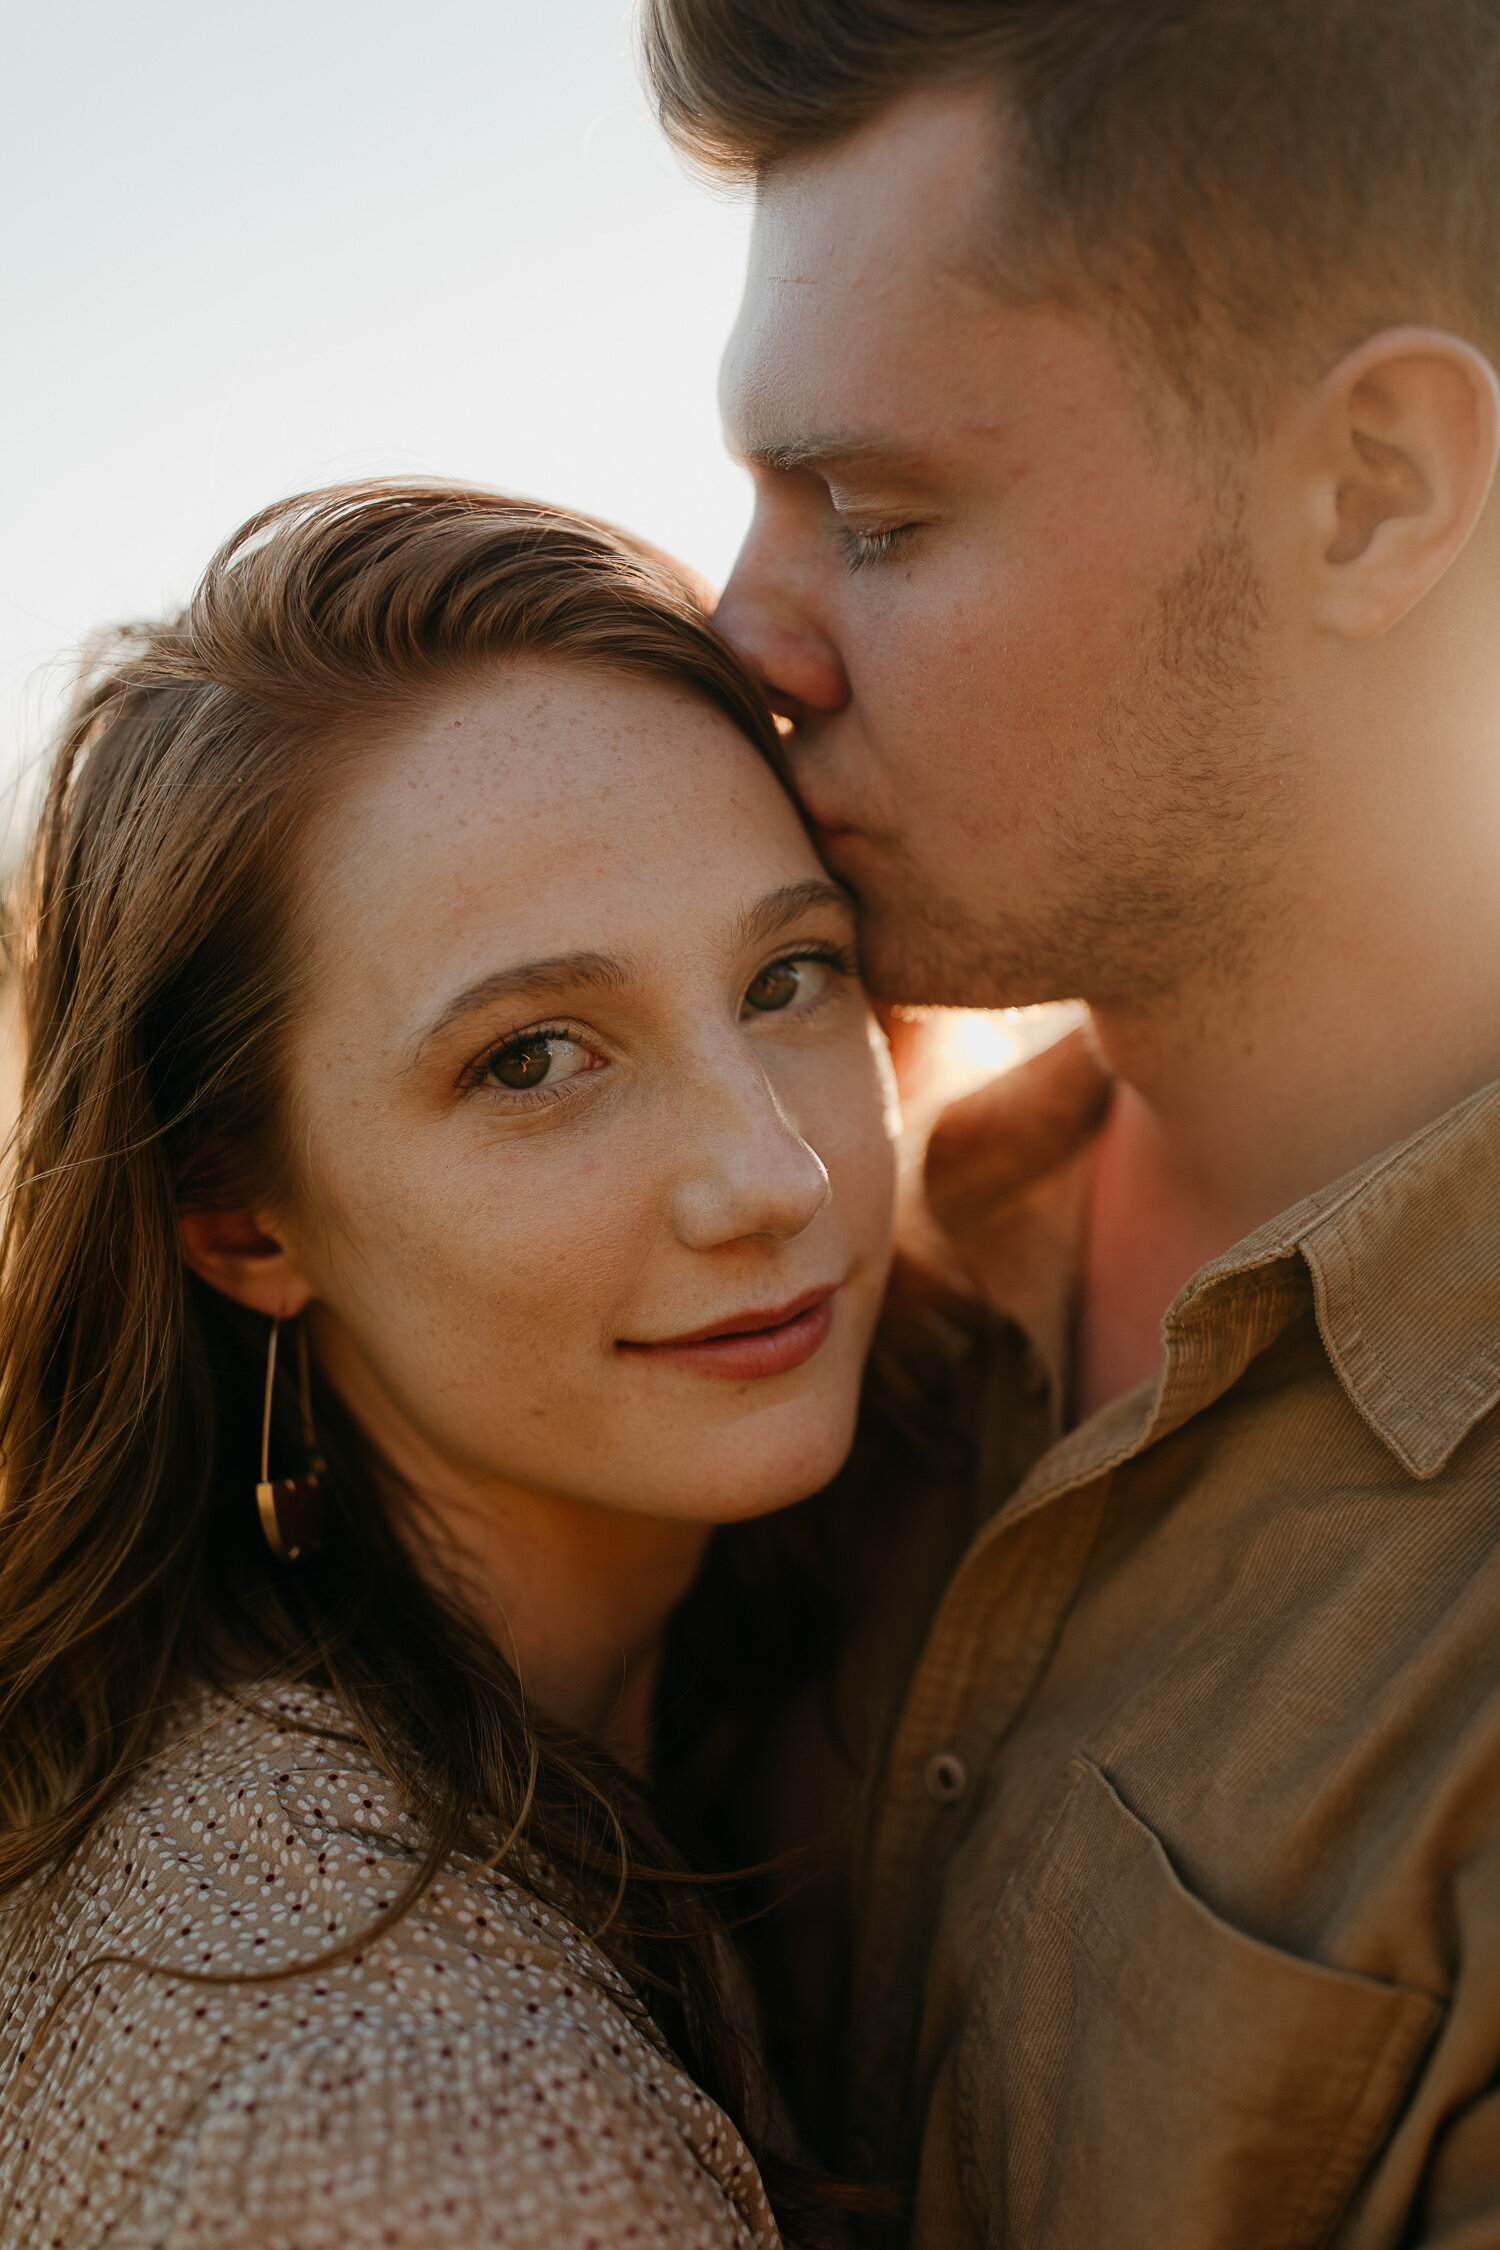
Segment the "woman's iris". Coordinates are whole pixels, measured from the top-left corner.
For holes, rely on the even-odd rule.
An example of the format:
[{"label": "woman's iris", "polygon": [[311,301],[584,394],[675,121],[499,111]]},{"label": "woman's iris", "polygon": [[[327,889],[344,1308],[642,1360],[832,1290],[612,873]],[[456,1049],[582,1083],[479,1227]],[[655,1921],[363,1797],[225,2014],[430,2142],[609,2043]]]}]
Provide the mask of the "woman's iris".
[{"label": "woman's iris", "polygon": [[764,1012],[771,1012],[785,1008],[802,995],[803,977],[800,965],[791,961],[782,961],[771,965],[760,973],[747,987],[745,996],[748,1006]]},{"label": "woman's iris", "polygon": [[521,1091],[534,1089],[549,1081],[573,1076],[590,1066],[587,1051],[575,1040],[557,1034],[538,1033],[510,1043],[496,1052],[487,1067],[486,1075],[494,1082],[508,1089]]},{"label": "woman's iris", "polygon": [[774,961],[744,988],[744,1006],[758,1009],[764,1015],[773,1015],[777,1008],[789,1008],[795,999],[816,999],[831,975],[826,962],[808,955],[805,961]]}]

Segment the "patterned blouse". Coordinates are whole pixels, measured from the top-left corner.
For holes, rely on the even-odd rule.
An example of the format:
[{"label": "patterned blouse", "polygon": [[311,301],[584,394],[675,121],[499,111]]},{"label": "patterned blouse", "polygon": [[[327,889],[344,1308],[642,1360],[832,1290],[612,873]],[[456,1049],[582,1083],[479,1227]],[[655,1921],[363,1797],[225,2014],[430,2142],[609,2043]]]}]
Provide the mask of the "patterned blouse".
[{"label": "patterned blouse", "polygon": [[410,1871],[417,1832],[390,1783],[343,1738],[333,1699],[299,1690],[252,1709],[221,1696],[150,1766],[75,1864],[48,1925],[0,1975],[0,2246],[23,2250],[571,2250],[775,2250],[778,2238],[755,2168],[734,2126],[631,2015],[619,1974],[579,1930],[512,1881],[457,1859],[394,1930],[345,1965],[271,1981],[200,1984],[171,1971],[272,1971],[326,1950],[374,1919]]}]

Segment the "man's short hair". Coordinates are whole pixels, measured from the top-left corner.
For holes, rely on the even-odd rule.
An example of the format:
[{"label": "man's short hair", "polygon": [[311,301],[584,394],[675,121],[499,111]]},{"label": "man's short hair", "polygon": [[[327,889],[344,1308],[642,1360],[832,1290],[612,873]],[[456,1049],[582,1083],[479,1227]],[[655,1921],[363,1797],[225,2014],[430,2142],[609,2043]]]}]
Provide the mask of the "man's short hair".
[{"label": "man's short hair", "polygon": [[717,173],[749,181],[836,143],[912,91],[996,84],[1005,217],[986,230],[985,261],[994,283],[1019,299],[1084,298],[1108,302],[1191,398],[1228,397],[1252,413],[1268,384],[1325,363],[1378,327],[1415,321],[1456,329],[1500,358],[1500,0],[642,0],[644,66],[667,134],[692,161]]}]

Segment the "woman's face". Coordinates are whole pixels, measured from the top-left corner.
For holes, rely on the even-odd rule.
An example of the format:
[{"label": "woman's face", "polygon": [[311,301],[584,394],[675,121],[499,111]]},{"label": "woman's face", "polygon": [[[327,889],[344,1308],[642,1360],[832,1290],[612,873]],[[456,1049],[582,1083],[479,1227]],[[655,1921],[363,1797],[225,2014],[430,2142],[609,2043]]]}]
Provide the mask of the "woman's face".
[{"label": "woman's face", "polygon": [[579,665],[523,661],[462,691],[355,766],[317,823],[302,863],[308,1003],[291,1044],[294,1189],[273,1230],[312,1292],[311,1325],[323,1370],[387,1455],[414,1482],[508,1487],[660,1517],[729,1521],[783,1505],[826,1482],[845,1455],[889,1254],[894,1171],[883,1059],[849,956],[853,924],[775,778],[729,720],[684,689]]}]

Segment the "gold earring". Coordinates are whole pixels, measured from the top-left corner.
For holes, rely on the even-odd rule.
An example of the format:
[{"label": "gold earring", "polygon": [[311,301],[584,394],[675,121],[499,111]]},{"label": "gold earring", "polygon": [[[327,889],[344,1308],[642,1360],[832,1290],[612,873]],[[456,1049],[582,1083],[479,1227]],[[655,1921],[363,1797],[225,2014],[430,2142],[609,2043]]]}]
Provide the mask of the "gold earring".
[{"label": "gold earring", "polygon": [[261,1529],[276,1560],[294,1562],[320,1550],[326,1463],[319,1452],[312,1416],[309,1357],[305,1326],[299,1322],[297,1334],[300,1409],[307,1466],[300,1476],[269,1480],[269,1447],[280,1320],[273,1318],[269,1338],[262,1433],[260,1479],[255,1490]]}]

